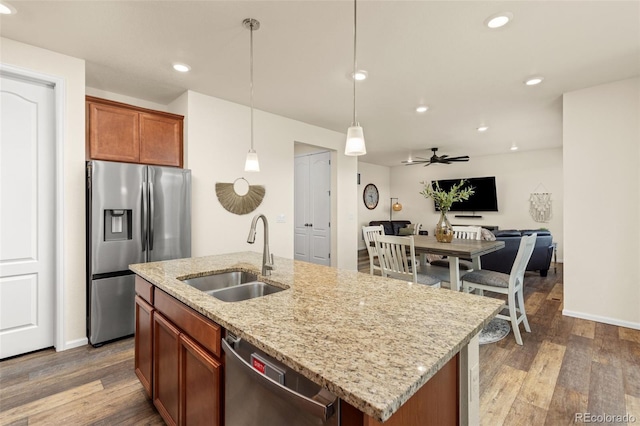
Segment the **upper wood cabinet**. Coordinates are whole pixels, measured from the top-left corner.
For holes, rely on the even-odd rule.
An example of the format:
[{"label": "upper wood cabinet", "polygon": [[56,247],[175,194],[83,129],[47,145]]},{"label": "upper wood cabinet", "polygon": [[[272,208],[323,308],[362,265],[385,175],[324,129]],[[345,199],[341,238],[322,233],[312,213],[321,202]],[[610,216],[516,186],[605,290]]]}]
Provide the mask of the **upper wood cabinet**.
[{"label": "upper wood cabinet", "polygon": [[87,138],[86,155],[88,159],[115,161],[181,167],[183,166],[183,116],[137,107],[117,102],[86,96],[86,102]]}]

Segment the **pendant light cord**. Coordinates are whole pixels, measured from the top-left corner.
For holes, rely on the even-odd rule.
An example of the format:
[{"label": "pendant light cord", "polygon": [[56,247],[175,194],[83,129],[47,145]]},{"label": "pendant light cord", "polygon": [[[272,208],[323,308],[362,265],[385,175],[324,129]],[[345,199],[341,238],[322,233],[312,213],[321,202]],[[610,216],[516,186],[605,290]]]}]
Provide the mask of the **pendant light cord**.
[{"label": "pendant light cord", "polygon": [[354,0],[354,24],[353,29],[354,27],[353,36],[353,77],[352,75],[353,81],[353,126],[357,126],[356,113],[356,73],[357,67],[356,50],[357,28],[357,0]]},{"label": "pendant light cord", "polygon": [[250,138],[251,146],[251,151],[255,150],[254,149],[254,142],[253,119],[253,38],[254,24],[253,19],[250,23],[250,117],[250,121],[251,129],[250,127],[251,134]]}]

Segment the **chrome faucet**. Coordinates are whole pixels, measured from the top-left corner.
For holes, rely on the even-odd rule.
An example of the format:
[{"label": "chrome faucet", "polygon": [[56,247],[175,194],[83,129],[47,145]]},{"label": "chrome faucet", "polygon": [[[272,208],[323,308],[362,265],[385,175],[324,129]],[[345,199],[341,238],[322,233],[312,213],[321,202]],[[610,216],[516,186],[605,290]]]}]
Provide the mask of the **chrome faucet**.
[{"label": "chrome faucet", "polygon": [[257,222],[260,217],[263,221],[264,227],[264,243],[263,250],[262,273],[263,276],[267,276],[271,275],[271,271],[274,267],[273,255],[270,254],[269,249],[269,236],[268,223],[267,219],[264,214],[261,214],[254,216],[251,225],[247,242],[251,244],[255,243],[256,230]]}]

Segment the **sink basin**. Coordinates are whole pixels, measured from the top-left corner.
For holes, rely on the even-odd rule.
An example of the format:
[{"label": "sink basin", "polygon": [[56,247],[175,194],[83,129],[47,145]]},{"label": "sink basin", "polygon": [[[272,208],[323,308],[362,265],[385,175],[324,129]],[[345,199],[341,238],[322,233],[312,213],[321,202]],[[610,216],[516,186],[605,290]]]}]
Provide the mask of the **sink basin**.
[{"label": "sink basin", "polygon": [[248,283],[226,288],[211,292],[209,294],[218,299],[227,302],[234,302],[241,301],[264,296],[285,290],[282,288],[258,281]]},{"label": "sink basin", "polygon": [[204,292],[220,300],[227,302],[236,302],[264,296],[281,291],[285,289],[273,285],[257,281],[257,275],[252,273],[241,271],[231,271],[227,272],[181,280],[186,284]]},{"label": "sink basin", "polygon": [[209,294],[215,291],[222,289],[231,288],[249,282],[255,282],[258,277],[254,274],[242,271],[231,271],[229,272],[220,273],[183,280],[184,283]]}]

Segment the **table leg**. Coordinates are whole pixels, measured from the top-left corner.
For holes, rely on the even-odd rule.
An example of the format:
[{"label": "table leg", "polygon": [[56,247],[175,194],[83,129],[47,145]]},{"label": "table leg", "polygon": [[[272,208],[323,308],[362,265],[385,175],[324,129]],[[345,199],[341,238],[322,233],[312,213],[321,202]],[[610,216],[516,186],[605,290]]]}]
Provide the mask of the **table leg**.
[{"label": "table leg", "polygon": [[459,262],[459,257],[448,256],[449,261],[450,283],[451,290],[460,291],[461,285],[460,281]]}]

